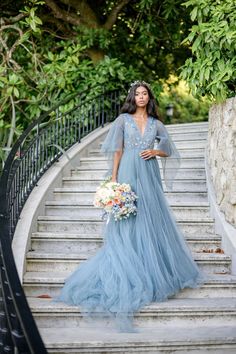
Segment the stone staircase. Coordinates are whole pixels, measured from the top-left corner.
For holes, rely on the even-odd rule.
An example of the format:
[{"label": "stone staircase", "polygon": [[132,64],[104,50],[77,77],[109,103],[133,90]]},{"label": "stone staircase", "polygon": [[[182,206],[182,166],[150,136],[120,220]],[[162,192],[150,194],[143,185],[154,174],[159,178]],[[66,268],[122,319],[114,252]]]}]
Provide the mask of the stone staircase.
[{"label": "stone staircase", "polygon": [[66,276],[72,272],[80,263],[95,253],[102,244],[102,231],[105,223],[101,221],[102,210],[93,207],[92,202],[95,190],[99,184],[106,169],[106,161],[97,148],[89,151],[88,156],[81,158],[78,170],[71,170],[71,175],[63,178],[62,187],[54,189],[54,199],[46,201],[45,214],[39,217],[37,232],[32,233],[31,244],[26,261],[26,271],[23,284],[31,308],[49,353],[202,353],[236,353],[236,276],[231,275],[231,258],[227,254],[214,252],[221,247],[221,237],[214,232],[214,219],[210,218],[205,173],[204,156],[208,127],[208,122],[166,126],[183,158],[181,168],[174,185],[174,190],[170,192],[165,190],[166,196],[198,264],[208,275],[208,281],[199,289],[185,289],[169,300],[161,303],[154,303],[145,307],[135,315],[135,322],[139,328],[139,333],[119,333],[105,324],[96,325],[83,319],[79,308],[51,301],[47,296],[53,297],[58,294]]}]

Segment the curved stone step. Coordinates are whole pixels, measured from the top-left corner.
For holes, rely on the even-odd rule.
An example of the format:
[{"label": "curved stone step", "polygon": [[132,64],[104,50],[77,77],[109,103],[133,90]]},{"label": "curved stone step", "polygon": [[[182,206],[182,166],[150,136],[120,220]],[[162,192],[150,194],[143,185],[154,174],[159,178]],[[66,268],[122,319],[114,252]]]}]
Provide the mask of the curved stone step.
[{"label": "curved stone step", "polygon": [[[196,140],[195,139],[185,140],[175,141],[175,139],[173,139],[175,144],[177,148],[177,149],[182,148],[182,149],[195,148],[205,148],[206,146],[207,141],[206,139]],[[99,149],[101,147],[103,142],[101,141],[99,145]]]},{"label": "curved stone step", "polygon": [[[175,298],[216,298],[220,297],[225,298],[232,297],[236,297],[236,276],[225,274],[208,274],[208,279],[200,288],[196,289],[186,288],[182,290],[173,297]],[[71,274],[67,272],[46,272],[34,271],[32,272],[26,272],[24,279],[24,289],[28,297],[29,296],[35,296],[48,295],[52,297],[59,295],[60,290],[62,287],[66,278]],[[228,302],[227,298],[225,301]]]},{"label": "curved stone step", "polygon": [[[106,169],[108,166],[108,160],[104,158],[102,159],[101,160],[101,156],[99,160],[87,158],[80,159],[80,165],[78,166],[78,170],[102,169]],[[204,168],[205,165],[204,158],[195,158],[190,159],[182,158],[181,161],[180,169],[187,168]],[[159,167],[162,168],[161,163],[159,160]]]},{"label": "curved stone step", "polygon": [[[204,158],[205,154],[205,147],[201,148],[183,148],[185,149],[178,148],[181,158],[191,158],[196,157],[196,158],[200,157]],[[88,151],[89,156],[94,157],[104,157],[104,155],[105,154],[101,153],[100,149],[90,148]]]},{"label": "curved stone step", "polygon": [[[103,156],[95,157],[92,156],[80,157],[80,161],[81,163],[86,162],[99,162],[97,163],[106,162],[108,158],[103,155]],[[188,156],[190,157],[184,157],[180,160],[183,161],[195,161],[200,162],[204,161],[204,156],[198,157]]]},{"label": "curved stone step", "polygon": [[[181,203],[175,203],[174,201],[168,204],[172,208],[209,208],[210,206],[208,201],[204,201],[198,202],[193,201]],[[75,201],[66,201],[54,200],[50,200],[52,201],[47,201],[44,203],[48,204],[47,203],[55,205],[58,205],[58,203],[62,205],[68,206],[72,205],[76,206],[77,205],[83,207],[92,207],[96,209],[91,203],[86,204]]]},{"label": "curved stone step", "polygon": [[[92,205],[94,198],[95,193],[90,191],[84,191],[78,190],[75,188],[55,188],[53,192],[54,198],[55,200],[70,201],[75,201],[86,204],[91,203],[91,206]],[[190,202],[198,202],[207,201],[207,192],[203,190],[204,191],[185,191],[184,193],[180,191],[166,191],[165,193],[168,203],[170,203],[174,201],[179,203]]]},{"label": "curved stone step", "polygon": [[[89,220],[83,219],[78,219],[69,217],[55,216],[38,216],[38,231],[57,232],[64,232],[75,233],[73,232],[88,234],[95,233],[99,233],[103,231],[105,224],[105,222],[100,219],[96,220],[96,219]],[[201,218],[197,219],[194,219],[179,219],[181,220],[176,219],[177,223],[183,232],[183,233],[191,235],[198,234],[214,234],[214,222],[212,218]]]},{"label": "curved stone step", "polygon": [[[95,192],[96,190],[99,186],[103,179],[79,179],[75,177],[68,177],[63,179],[62,188],[77,188],[75,189],[82,191],[80,192],[86,191]],[[200,192],[205,191],[203,192],[207,192],[206,181],[195,179],[197,180],[183,180],[175,181],[173,184],[172,192]],[[168,192],[168,190],[165,185],[165,183],[162,183],[164,191],[164,192]]]},{"label": "curved stone step", "polygon": [[177,123],[173,124],[166,124],[167,129],[173,129],[174,131],[178,130],[181,132],[186,131],[184,130],[189,129],[192,131],[198,130],[201,131],[208,128],[209,123],[207,119],[206,121],[196,122]]},{"label": "curved stone step", "polygon": [[131,353],[144,354],[150,353],[155,354],[196,354],[200,353],[219,354],[234,354],[236,350],[235,328],[228,326],[219,326],[200,327],[196,328],[182,327],[177,327],[169,331],[164,328],[144,328],[137,333],[115,333],[111,330],[98,327],[97,329],[85,327],[80,328],[78,336],[78,328],[40,328],[40,332],[50,354],[68,353],[71,354],[93,353],[108,354],[129,354]]},{"label": "curved stone step", "polygon": [[[82,205],[77,202],[63,201],[58,200],[54,201],[47,201],[45,204],[45,215],[48,216],[69,216],[73,218],[98,219],[102,217],[103,213],[103,209],[95,207],[92,205]],[[186,219],[192,218],[190,219],[205,217],[210,217],[209,210],[209,206],[201,206],[200,202],[198,206],[190,206],[180,205],[172,206],[171,208],[176,218],[181,219]]]},{"label": "curved stone step", "polygon": [[[33,233],[31,239],[31,250],[35,251],[44,252],[51,252],[68,253],[73,252],[77,254],[84,253],[94,254],[103,244],[103,239],[102,235],[97,234],[87,235],[79,234],[51,233],[41,232]],[[221,237],[217,235],[211,235],[193,236],[185,236],[185,240],[187,241],[189,246],[192,251],[197,252],[205,251],[214,250],[221,247]]]},{"label": "curved stone step", "polygon": [[[90,156],[80,157],[79,161],[81,162],[79,163],[85,163],[94,162],[103,163],[108,161],[108,158],[104,155],[100,155],[102,156]],[[204,162],[205,158],[204,156],[197,157],[195,156],[186,156],[181,158],[181,163],[188,163],[192,162],[195,164],[200,162],[200,163]],[[160,158],[158,157],[155,158],[159,161],[160,161]]]},{"label": "curved stone step", "polygon": [[[85,191],[85,190],[94,192],[99,185],[103,179],[102,178],[98,179],[83,179],[76,177],[64,177],[62,183],[62,187],[65,188],[75,188],[78,190]],[[205,180],[192,179],[190,180],[178,180],[173,183],[173,191],[179,191],[183,192],[187,191],[191,191],[195,192],[200,191],[207,191],[206,182]],[[168,191],[164,183],[163,186],[164,191]]]},{"label": "curved stone step", "polygon": [[[52,272],[56,270],[59,271],[74,271],[79,264],[87,259],[91,256],[87,254],[59,253],[54,252],[50,253],[33,251],[29,251],[27,255],[27,271],[41,271]],[[207,273],[230,273],[231,265],[231,257],[227,255],[223,254],[213,253],[193,253],[193,257],[202,269]]]},{"label": "curved stone step", "polygon": [[[80,172],[80,170],[94,170],[107,169],[108,165],[108,160],[106,159],[102,159],[104,160],[94,161],[85,161],[87,160],[80,161],[80,166],[79,164],[77,168]],[[187,169],[192,169],[196,170],[200,169],[204,169],[205,167],[204,159],[190,159],[182,158],[180,161],[180,171],[186,168]],[[157,158],[159,165],[160,171],[162,168],[161,161]]]},{"label": "curved stone step", "polygon": [[[202,179],[206,179],[205,169],[203,168],[180,168],[176,176],[176,180],[181,179],[188,179],[186,180],[193,179],[197,179],[201,178]],[[83,169],[79,168],[78,170],[71,170],[71,176],[79,176],[84,178],[82,179],[89,179],[96,178],[94,179],[100,178],[104,178],[106,174],[107,170],[105,169]],[[163,181],[163,179],[162,168],[160,168],[160,174]]]},{"label": "curved stone step", "polygon": [[[134,324],[140,327],[149,327],[158,326],[158,328],[165,328],[169,330],[178,326],[184,326],[197,329],[200,326],[222,325],[230,325],[235,326],[236,320],[236,298],[229,298],[227,302],[224,298],[200,298],[196,299],[170,299],[164,302],[156,303],[146,306],[134,315]],[[50,328],[80,327],[88,322],[81,315],[79,307],[75,306],[69,306],[62,303],[55,303],[49,299],[28,298],[29,304],[32,310],[35,319],[39,327]],[[103,325],[110,323],[108,318],[100,321]]]},{"label": "curved stone step", "polygon": [[174,141],[187,141],[192,140],[196,141],[203,140],[207,140],[208,134],[207,128],[204,132],[203,130],[201,131],[178,131],[167,128],[169,134]]}]

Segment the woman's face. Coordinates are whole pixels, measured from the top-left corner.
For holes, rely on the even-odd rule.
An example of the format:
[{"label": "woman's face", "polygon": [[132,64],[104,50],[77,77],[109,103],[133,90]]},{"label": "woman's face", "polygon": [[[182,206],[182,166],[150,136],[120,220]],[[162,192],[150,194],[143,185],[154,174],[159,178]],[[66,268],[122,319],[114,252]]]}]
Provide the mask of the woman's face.
[{"label": "woman's face", "polygon": [[135,94],[135,101],[137,108],[140,107],[146,107],[149,101],[149,97],[148,92],[146,88],[142,86],[140,86],[136,89]]}]

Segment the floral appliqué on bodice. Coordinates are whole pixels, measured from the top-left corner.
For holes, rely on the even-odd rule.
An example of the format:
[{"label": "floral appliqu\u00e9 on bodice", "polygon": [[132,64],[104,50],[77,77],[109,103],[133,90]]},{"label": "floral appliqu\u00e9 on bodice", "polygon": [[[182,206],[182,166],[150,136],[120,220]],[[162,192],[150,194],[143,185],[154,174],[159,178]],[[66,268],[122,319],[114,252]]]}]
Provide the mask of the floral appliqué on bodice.
[{"label": "floral appliqu\u00e9 on bodice", "polygon": [[156,129],[156,119],[152,117],[148,116],[146,124],[145,129],[142,136],[140,129],[137,125],[133,118],[130,114],[125,114],[123,115],[124,123],[124,149],[132,149],[136,148],[145,149],[153,148],[155,140],[157,127]]},{"label": "floral appliqu\u00e9 on bodice", "polygon": [[150,116],[147,119],[146,125],[143,134],[131,114],[125,113],[119,115],[111,125],[101,148],[101,152],[107,156],[109,163],[109,171],[106,173],[110,173],[112,169],[114,156],[114,152],[123,150],[124,153],[136,149],[144,150],[149,149],[154,149],[155,139],[157,142],[155,149],[165,152],[166,157],[159,156],[162,164],[163,174],[166,186],[170,189],[172,189],[172,185],[180,167],[181,157],[165,126],[160,120]]}]

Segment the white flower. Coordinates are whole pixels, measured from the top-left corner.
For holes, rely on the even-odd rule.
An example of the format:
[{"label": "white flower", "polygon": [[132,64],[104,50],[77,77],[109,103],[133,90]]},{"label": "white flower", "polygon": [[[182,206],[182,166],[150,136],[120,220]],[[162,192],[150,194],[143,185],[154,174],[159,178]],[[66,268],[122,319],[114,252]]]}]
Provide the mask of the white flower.
[{"label": "white flower", "polygon": [[[114,182],[104,180],[97,189],[94,198],[93,205],[97,207],[103,207],[106,213],[112,213],[115,220],[121,220],[130,216],[131,212],[136,216],[136,209],[135,202],[137,198],[135,194],[131,189],[130,185],[125,183],[121,184]],[[123,192],[126,192],[125,196],[122,195]]]}]

